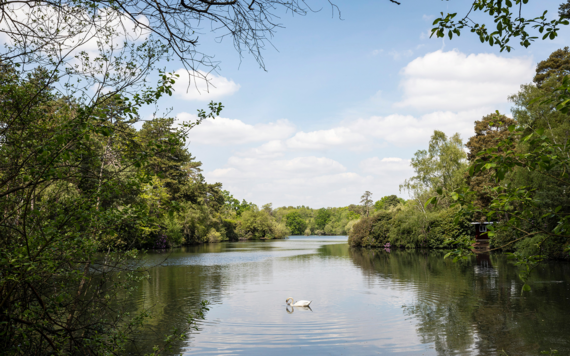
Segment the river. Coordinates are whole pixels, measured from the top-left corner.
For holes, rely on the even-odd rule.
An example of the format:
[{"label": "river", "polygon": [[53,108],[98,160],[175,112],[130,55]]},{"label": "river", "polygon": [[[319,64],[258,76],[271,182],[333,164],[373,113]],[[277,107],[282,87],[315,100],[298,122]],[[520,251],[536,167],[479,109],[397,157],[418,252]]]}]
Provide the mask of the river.
[{"label": "river", "polygon": [[[443,259],[444,251],[365,250],[348,248],[346,236],[332,237],[291,237],[285,240],[210,244],[177,249],[167,252],[150,252],[146,258],[149,263],[157,263],[168,257],[161,267],[152,268],[149,279],[141,282],[138,290],[128,301],[132,309],[151,308],[155,316],[150,320],[154,331],[139,335],[134,346],[145,348],[161,339],[174,327],[183,326],[186,315],[194,310],[201,300],[208,300],[211,304],[205,320],[184,340],[176,344],[171,354],[198,355],[455,355],[505,355],[536,355],[545,350],[556,349],[563,355],[570,355],[570,264],[561,262],[548,263],[536,270],[531,277],[532,291],[522,296],[516,269],[500,254],[475,258],[469,263],[458,264]],[[311,309],[286,308],[286,297],[312,300]]]}]

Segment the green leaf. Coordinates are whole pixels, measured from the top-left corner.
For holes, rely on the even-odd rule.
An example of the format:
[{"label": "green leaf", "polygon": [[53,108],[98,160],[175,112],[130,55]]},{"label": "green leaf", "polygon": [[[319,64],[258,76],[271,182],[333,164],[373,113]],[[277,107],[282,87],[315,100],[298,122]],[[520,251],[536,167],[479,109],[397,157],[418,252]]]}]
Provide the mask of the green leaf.
[{"label": "green leaf", "polygon": [[525,283],[522,288],[522,291],[525,292],[530,292],[531,290],[530,284],[529,286],[527,283]]},{"label": "green leaf", "polygon": [[431,197],[431,198],[427,200],[424,206],[424,208],[428,208],[426,207],[431,204],[437,205],[437,197]]}]

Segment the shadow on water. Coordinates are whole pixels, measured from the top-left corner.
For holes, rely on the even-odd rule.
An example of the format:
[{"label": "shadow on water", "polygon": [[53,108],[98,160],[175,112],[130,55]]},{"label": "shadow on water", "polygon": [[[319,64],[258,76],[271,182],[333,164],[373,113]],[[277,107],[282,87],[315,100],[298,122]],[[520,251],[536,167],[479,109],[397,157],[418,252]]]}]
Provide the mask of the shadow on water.
[{"label": "shadow on water", "polygon": [[[152,268],[149,281],[142,281],[136,293],[125,301],[133,311],[152,307],[154,316],[151,320],[152,330],[139,336],[132,349],[146,350],[176,327],[184,326],[185,316],[194,310],[202,299],[209,300],[213,304],[199,330],[174,346],[172,354],[200,355],[204,354],[279,355],[300,354],[365,355],[377,353],[407,355],[498,355],[503,349],[510,355],[536,355],[542,350],[556,349],[563,355],[570,353],[570,265],[566,263],[551,263],[536,271],[532,277],[532,292],[522,296],[516,269],[501,255],[480,255],[468,263],[458,264],[443,259],[444,251],[420,251],[351,249],[344,240],[299,238],[282,241],[224,243],[173,250],[165,267]],[[285,297],[313,300],[314,309],[286,308]],[[150,253],[149,260],[165,256]]]}]

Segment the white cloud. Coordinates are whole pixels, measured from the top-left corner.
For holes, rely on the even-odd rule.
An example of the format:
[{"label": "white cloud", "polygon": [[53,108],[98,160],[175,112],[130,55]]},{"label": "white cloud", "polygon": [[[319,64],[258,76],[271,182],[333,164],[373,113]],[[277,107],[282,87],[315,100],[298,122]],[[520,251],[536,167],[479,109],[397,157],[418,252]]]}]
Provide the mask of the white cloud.
[{"label": "white cloud", "polygon": [[225,189],[229,189],[235,196],[256,202],[258,204],[273,202],[274,206],[289,205],[309,205],[313,207],[347,205],[351,203],[357,203],[363,186],[369,187],[374,185],[374,179],[370,176],[362,176],[354,172],[348,172],[345,166],[334,160],[326,157],[308,156],[296,157],[288,159],[272,159],[266,158],[233,156],[228,159],[226,167],[215,169],[204,174],[209,181],[218,181],[223,183]]},{"label": "white cloud", "polygon": [[[243,157],[233,156],[228,159],[228,165],[236,169],[232,174],[234,178],[262,178],[267,178],[288,179],[296,177],[309,178],[321,175],[346,172],[346,168],[341,164],[331,158],[313,156],[297,157],[290,159],[277,160],[252,157]],[[224,172],[217,172],[214,170],[211,174],[224,174]]]},{"label": "white cloud", "polygon": [[520,84],[531,80],[534,73],[534,66],[531,58],[506,58],[497,56],[493,54],[472,54],[468,56],[457,51],[444,52],[440,50],[418,58],[409,63],[402,71],[405,78],[401,85],[404,91],[404,99],[394,107],[412,107],[422,110],[465,110],[485,106],[492,106],[506,101],[508,95],[515,93],[519,88]]},{"label": "white cloud", "polygon": [[275,158],[282,157],[287,149],[285,143],[281,140],[272,140],[258,147],[249,149],[244,151],[238,152],[237,155],[241,156],[245,156],[259,158]]},{"label": "white cloud", "polygon": [[[214,145],[233,145],[284,139],[294,134],[295,128],[288,120],[279,120],[265,124],[250,125],[243,122],[241,120],[218,117],[215,119],[209,119],[204,121],[198,126],[192,129],[189,134],[189,138],[192,143],[196,143]],[[185,113],[180,113],[176,118],[181,121],[193,121],[197,119],[196,115]]]},{"label": "white cloud", "polygon": [[175,72],[179,77],[173,87],[175,91],[174,95],[179,98],[185,100],[205,101],[216,100],[222,97],[232,95],[240,89],[240,85],[224,77],[201,71],[196,71],[188,73],[185,69],[180,69]]},{"label": "white cloud", "polygon": [[296,135],[286,141],[286,145],[290,148],[299,149],[322,150],[334,147],[343,147],[353,149],[367,139],[361,134],[353,132],[352,130],[346,127],[337,127],[327,130],[321,130],[309,132],[304,132],[302,131],[295,134]]},{"label": "white cloud", "polygon": [[362,193],[366,190],[372,191],[378,199],[385,195],[398,194],[398,185],[412,173],[409,167],[409,160],[394,157],[381,159],[376,157],[363,160],[360,165],[363,174],[349,171],[344,165],[332,159],[326,157],[308,156],[296,157],[289,159],[273,159],[248,156],[248,157],[231,156],[224,168],[219,168],[205,173],[206,179],[210,181],[219,181],[237,197],[253,201],[259,205],[264,203],[271,202],[276,206],[291,205],[306,205],[317,208],[327,206],[344,206],[353,203],[357,204]]},{"label": "white cloud", "polygon": [[383,176],[388,175],[397,175],[401,176],[408,177],[413,173],[413,169],[409,166],[411,161],[409,159],[405,159],[393,157],[387,157],[381,159],[377,157],[373,157],[364,160],[360,162],[359,166],[362,171],[366,173]]},{"label": "white cloud", "polygon": [[[458,52],[437,51],[411,61],[402,71],[401,85],[404,89],[404,96],[391,115],[371,115],[343,121],[315,131],[298,131],[286,120],[265,124],[251,125],[238,120],[223,119],[209,122],[193,131],[193,142],[212,144],[237,144],[259,142],[258,148],[247,147],[229,158],[224,166],[205,172],[206,178],[211,181],[219,181],[236,196],[260,204],[272,202],[276,205],[341,206],[357,202],[365,190],[373,191],[375,199],[392,194],[402,195],[398,189],[399,184],[414,174],[409,157],[394,157],[394,147],[411,147],[415,150],[426,148],[430,137],[436,129],[450,135],[458,132],[464,140],[472,136],[474,121],[499,109],[506,109],[507,95],[517,92],[520,83],[530,78],[533,72],[531,61],[525,58],[503,58],[488,54],[468,56]],[[419,113],[412,115],[406,114],[397,108],[409,106],[419,109]],[[358,152],[367,149],[375,149],[375,158]],[[383,102],[382,92],[378,91],[371,100]]]},{"label": "white cloud", "polygon": [[367,119],[359,119],[344,123],[352,132],[359,133],[371,139],[380,139],[399,147],[427,144],[430,137],[435,129],[442,131],[449,135],[459,132],[463,139],[465,139],[473,135],[473,123],[492,111],[489,107],[458,112],[444,111],[438,111],[416,117],[409,115],[402,115],[396,114],[383,117],[378,116],[374,116]]}]

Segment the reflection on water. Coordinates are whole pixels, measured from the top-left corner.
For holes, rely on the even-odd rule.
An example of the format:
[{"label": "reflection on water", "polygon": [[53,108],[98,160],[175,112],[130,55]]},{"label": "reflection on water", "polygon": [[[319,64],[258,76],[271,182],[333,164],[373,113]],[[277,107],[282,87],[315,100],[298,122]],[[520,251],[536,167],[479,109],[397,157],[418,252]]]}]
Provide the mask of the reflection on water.
[{"label": "reflection on water", "polygon": [[[384,354],[417,355],[498,355],[503,349],[510,355],[536,355],[542,350],[557,349],[563,355],[570,353],[570,264],[553,263],[535,272],[532,292],[524,296],[520,294],[521,287],[516,271],[501,255],[479,256],[469,264],[455,264],[443,259],[444,253],[439,251],[383,251],[349,249],[345,237],[293,237],[282,241],[224,243],[179,249],[170,254],[165,266],[152,269],[150,280],[141,283],[138,294],[129,301],[133,309],[152,306],[156,316],[152,319],[153,332],[141,335],[134,348],[143,349],[153,344],[153,340],[161,339],[174,327],[182,326],[186,317],[204,298],[213,303],[199,329],[178,345],[172,354],[204,355],[208,354],[271,355],[309,354],[354,355]],[[312,300],[311,308],[287,307],[284,301],[288,297]],[[148,255],[149,263],[165,258],[165,254],[153,253]]]},{"label": "reflection on water", "polygon": [[292,314],[295,310],[296,309],[302,311],[311,311],[312,313],[312,310],[310,306],[300,307],[295,307],[288,305],[286,308],[287,313]]}]

